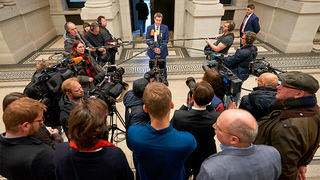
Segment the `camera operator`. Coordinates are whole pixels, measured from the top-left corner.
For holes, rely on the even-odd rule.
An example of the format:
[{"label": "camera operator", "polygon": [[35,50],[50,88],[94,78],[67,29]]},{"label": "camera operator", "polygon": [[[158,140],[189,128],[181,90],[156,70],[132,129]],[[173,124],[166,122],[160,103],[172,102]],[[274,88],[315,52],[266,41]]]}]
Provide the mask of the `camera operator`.
[{"label": "camera operator", "polygon": [[[90,30],[85,33],[84,36],[94,47],[98,47],[107,46],[108,44],[109,43],[105,40],[100,32],[100,30],[99,26],[97,22],[93,22],[90,27]],[[98,48],[97,50],[98,60],[97,60],[100,65],[102,66],[108,61],[110,61],[110,55],[105,48]]]},{"label": "camera operator", "polygon": [[91,56],[85,53],[84,45],[79,41],[77,39],[73,44],[70,52],[71,58],[75,58],[79,57],[80,59],[82,58],[84,59],[74,65],[77,69],[76,73],[76,77],[78,78],[81,85],[84,89],[89,89],[89,90],[95,87],[95,86],[93,82],[96,75],[103,71],[103,68],[99,65],[96,62]]},{"label": "camera operator", "polygon": [[[238,49],[234,55],[229,57],[225,55],[224,62],[227,67],[244,82],[244,81],[248,79],[249,75],[248,73],[249,71],[249,63],[255,59],[257,55],[257,47],[253,45],[253,43],[256,39],[256,33],[250,31],[246,31],[242,37],[241,39],[243,46],[239,49]],[[237,105],[240,98],[241,92],[240,90],[240,92],[236,94],[235,101],[236,105]],[[229,105],[231,96],[227,96],[226,101],[225,107],[227,108]]]},{"label": "camera operator", "polygon": [[269,115],[271,111],[270,105],[276,100],[277,89],[276,88],[278,85],[279,80],[277,76],[278,75],[276,75],[272,73],[263,73],[257,78],[256,79],[258,87],[253,88],[253,90],[250,94],[246,95],[241,98],[241,102],[239,106],[239,108],[244,109],[248,111],[254,116],[256,120],[259,120],[261,117]]},{"label": "camera operator", "polygon": [[[143,126],[147,124],[150,120],[150,117],[148,113],[144,112],[143,107],[144,103],[142,98],[145,88],[149,83],[148,79],[143,78],[142,78],[135,80],[133,83],[133,89],[128,91],[124,96],[123,101],[124,104],[126,108],[125,110],[125,114],[126,130],[132,125],[139,125]],[[136,174],[136,180],[140,179],[138,171],[138,163],[134,157],[133,155],[133,157],[134,165],[136,169],[137,173]],[[128,139],[126,139],[127,146],[131,151],[131,147],[128,141]]]},{"label": "camera operator", "polygon": [[[212,52],[212,51],[218,53],[218,52],[222,54],[228,54],[228,51],[229,49],[232,45],[234,40],[234,36],[233,31],[235,27],[235,23],[232,21],[229,20],[224,24],[223,29],[223,34],[222,34],[215,36],[216,41],[217,40],[214,44],[210,42],[210,40],[209,39],[205,39],[205,42],[207,43],[207,47],[206,45],[205,50]],[[211,53],[206,53],[207,57],[207,60],[210,54]]]},{"label": "camera operator", "polygon": [[[197,146],[194,152],[190,154],[190,155],[185,163],[186,174],[186,178],[189,179],[191,169],[193,169],[193,174],[195,178],[199,172],[200,167],[203,161],[211,155],[217,152],[214,138],[215,134],[214,130],[211,125],[214,124],[221,112],[216,112],[210,104],[208,109],[208,105],[213,98],[214,94],[213,89],[209,83],[205,81],[201,81],[194,85],[194,92],[191,97],[189,96],[185,103],[181,106],[179,110],[176,110],[172,119],[171,120],[173,127],[179,131],[187,131],[195,137],[197,142]],[[189,110],[188,106],[194,101],[194,106]]]},{"label": "camera operator", "polygon": [[61,124],[66,135],[68,138],[68,121],[70,114],[71,110],[78,104],[82,104],[84,97],[84,91],[79,83],[78,79],[76,78],[69,78],[63,82],[61,86],[61,90],[64,94],[62,95],[60,100],[59,103],[60,111],[61,109],[60,120]]},{"label": "camera operator", "polygon": [[[106,20],[104,16],[99,16],[97,19],[97,21],[99,25],[99,32],[102,36],[108,43],[108,44],[113,45],[122,44],[122,42],[121,40],[117,40],[116,38],[112,36],[108,29],[106,28],[107,24]],[[113,47],[106,50],[111,54],[111,64],[114,65],[115,63],[115,55],[118,51],[117,52],[117,47]]]},{"label": "camera operator", "polygon": [[[73,42],[77,40],[81,41],[84,44],[85,48],[93,48],[93,46],[83,37],[79,34],[78,33],[77,29],[75,24],[71,22],[67,22],[64,26],[66,32],[63,36],[64,40],[64,46],[65,52],[70,52]],[[94,49],[92,49],[92,51],[97,51]]]}]

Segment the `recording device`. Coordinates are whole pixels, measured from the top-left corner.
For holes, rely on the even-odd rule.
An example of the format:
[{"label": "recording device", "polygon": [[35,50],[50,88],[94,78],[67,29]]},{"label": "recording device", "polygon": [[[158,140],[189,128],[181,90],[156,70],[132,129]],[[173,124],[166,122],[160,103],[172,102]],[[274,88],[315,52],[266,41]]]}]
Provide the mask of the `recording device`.
[{"label": "recording device", "polygon": [[189,94],[190,97],[192,97],[194,87],[195,83],[195,79],[192,77],[188,77],[186,81],[186,85],[188,86],[190,90],[188,94]]},{"label": "recording device", "polygon": [[120,67],[118,69],[115,65],[111,65],[106,68],[106,71],[100,73],[94,77],[95,80],[100,81],[100,83],[96,85],[96,87],[89,92],[90,97],[95,97],[101,99],[106,102],[109,108],[116,102],[116,100],[120,95],[125,88],[122,80],[123,78],[123,74],[125,73],[124,68]]},{"label": "recording device", "polygon": [[224,63],[224,57],[220,54],[216,54],[212,53],[209,60],[208,61],[207,59],[202,67],[204,71],[210,68],[214,68],[218,71],[222,78],[222,92],[227,95],[235,96],[237,93],[241,91],[242,80],[241,80],[234,74],[232,72],[229,68],[228,69]]},{"label": "recording device", "polygon": [[285,71],[280,70],[271,66],[269,62],[266,61],[264,57],[261,58],[263,59],[256,59],[251,62],[250,61],[249,68],[249,74],[253,74],[253,75],[258,77],[262,74],[266,72],[269,72],[277,75],[278,74],[277,71],[284,73]]},{"label": "recording device", "polygon": [[144,79],[145,77],[150,83],[150,81],[154,81],[162,83],[168,86],[168,82],[164,76],[164,72],[165,62],[166,64],[165,59],[158,59],[158,56],[156,56],[156,59],[150,59],[149,62],[149,68],[151,69],[150,71],[145,73],[144,75]]}]

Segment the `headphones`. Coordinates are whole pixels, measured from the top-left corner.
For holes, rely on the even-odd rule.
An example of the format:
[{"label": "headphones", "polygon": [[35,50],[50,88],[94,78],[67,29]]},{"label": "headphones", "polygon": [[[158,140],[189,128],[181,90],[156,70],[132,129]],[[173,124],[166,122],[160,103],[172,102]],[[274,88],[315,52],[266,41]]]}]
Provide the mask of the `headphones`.
[{"label": "headphones", "polygon": [[228,31],[233,31],[235,27],[235,24],[233,20],[232,20],[229,25],[228,27]]},{"label": "headphones", "polygon": [[255,33],[250,31],[246,31],[244,34],[246,35],[246,44],[253,44],[253,42],[254,42],[256,38],[256,34]]},{"label": "headphones", "polygon": [[66,22],[64,26],[64,28],[67,34],[69,34],[70,33],[68,29],[68,23],[70,22]]},{"label": "headphones", "polygon": [[100,25],[93,23],[91,25],[90,31],[93,32],[96,27],[100,27],[98,26]]}]

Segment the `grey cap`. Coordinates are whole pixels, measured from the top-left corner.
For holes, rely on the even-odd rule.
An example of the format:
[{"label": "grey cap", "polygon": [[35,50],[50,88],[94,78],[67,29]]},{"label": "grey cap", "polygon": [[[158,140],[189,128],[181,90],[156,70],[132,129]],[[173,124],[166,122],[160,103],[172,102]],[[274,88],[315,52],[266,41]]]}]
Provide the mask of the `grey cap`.
[{"label": "grey cap", "polygon": [[317,80],[312,76],[308,74],[298,71],[293,71],[289,72],[283,73],[279,75],[281,81],[282,81],[287,84],[291,85],[301,90],[308,92],[312,94],[315,94],[319,88],[319,84]]}]

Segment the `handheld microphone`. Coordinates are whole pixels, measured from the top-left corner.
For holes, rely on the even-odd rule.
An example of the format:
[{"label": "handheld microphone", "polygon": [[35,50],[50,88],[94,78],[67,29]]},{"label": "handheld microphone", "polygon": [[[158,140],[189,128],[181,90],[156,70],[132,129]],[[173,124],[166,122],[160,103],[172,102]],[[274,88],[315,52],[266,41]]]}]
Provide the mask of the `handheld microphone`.
[{"label": "handheld microphone", "polygon": [[154,36],[154,29],[152,29],[150,35],[153,36]]},{"label": "handheld microphone", "polygon": [[72,58],[72,59],[75,64],[81,61],[82,59],[83,61],[83,57],[79,56],[80,57]]}]

